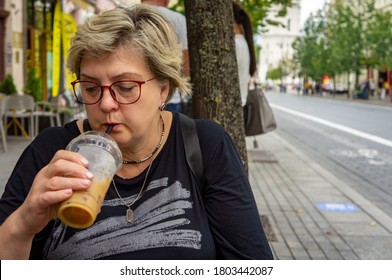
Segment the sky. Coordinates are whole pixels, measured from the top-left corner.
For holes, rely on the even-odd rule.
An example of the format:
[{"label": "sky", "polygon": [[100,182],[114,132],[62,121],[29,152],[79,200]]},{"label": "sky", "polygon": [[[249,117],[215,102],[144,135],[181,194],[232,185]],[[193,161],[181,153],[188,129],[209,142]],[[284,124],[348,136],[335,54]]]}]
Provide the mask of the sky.
[{"label": "sky", "polygon": [[326,0],[301,0],[301,5],[300,22],[300,26],[303,27],[308,17],[309,17],[311,13],[315,14],[319,9],[323,8],[325,1]]}]

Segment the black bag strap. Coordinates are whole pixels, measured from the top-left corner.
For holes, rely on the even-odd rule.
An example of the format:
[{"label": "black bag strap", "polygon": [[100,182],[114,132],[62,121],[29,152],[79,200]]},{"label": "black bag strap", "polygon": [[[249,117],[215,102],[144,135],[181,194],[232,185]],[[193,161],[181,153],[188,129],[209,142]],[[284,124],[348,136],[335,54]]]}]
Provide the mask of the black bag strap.
[{"label": "black bag strap", "polygon": [[183,139],[186,156],[188,165],[194,175],[199,188],[203,195],[203,175],[204,171],[203,166],[203,162],[201,150],[195,121],[191,118],[183,114],[179,113],[181,130]]}]

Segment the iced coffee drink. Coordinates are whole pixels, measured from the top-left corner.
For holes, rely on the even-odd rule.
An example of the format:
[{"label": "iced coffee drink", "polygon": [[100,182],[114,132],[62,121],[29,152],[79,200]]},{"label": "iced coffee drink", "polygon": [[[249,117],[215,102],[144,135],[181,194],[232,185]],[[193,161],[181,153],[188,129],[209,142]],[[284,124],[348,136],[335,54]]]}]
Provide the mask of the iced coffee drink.
[{"label": "iced coffee drink", "polygon": [[88,170],[94,174],[90,187],[84,191],[75,191],[70,198],[61,203],[58,213],[58,216],[63,223],[71,227],[81,229],[91,226],[94,222],[101,208],[103,201],[113,177],[122,164],[122,155],[115,141],[107,134],[94,131],[90,131],[80,135],[69,143],[67,150],[77,152],[83,155],[89,162]]}]

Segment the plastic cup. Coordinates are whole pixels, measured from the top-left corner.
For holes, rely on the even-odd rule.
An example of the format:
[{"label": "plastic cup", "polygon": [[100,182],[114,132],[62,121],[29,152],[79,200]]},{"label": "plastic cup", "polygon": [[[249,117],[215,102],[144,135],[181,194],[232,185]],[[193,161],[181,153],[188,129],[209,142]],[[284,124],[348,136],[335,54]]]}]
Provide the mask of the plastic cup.
[{"label": "plastic cup", "polygon": [[58,212],[59,219],[65,224],[71,227],[79,229],[87,228],[93,224],[100,210],[111,181],[114,175],[122,165],[122,154],[117,144],[108,134],[95,131],[88,131],[78,136],[69,143],[66,149],[70,151],[77,152],[83,155],[89,162],[88,170],[94,174],[90,187],[86,190],[82,191],[74,191],[71,197],[61,203]]}]

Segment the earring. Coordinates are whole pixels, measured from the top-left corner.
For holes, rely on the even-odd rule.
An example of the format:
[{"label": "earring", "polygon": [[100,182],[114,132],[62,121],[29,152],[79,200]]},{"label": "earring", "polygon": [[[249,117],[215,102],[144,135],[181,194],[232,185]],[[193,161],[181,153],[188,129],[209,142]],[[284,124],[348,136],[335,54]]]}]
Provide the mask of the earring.
[{"label": "earring", "polygon": [[165,103],[163,102],[159,108],[160,111],[163,111],[165,107]]}]

